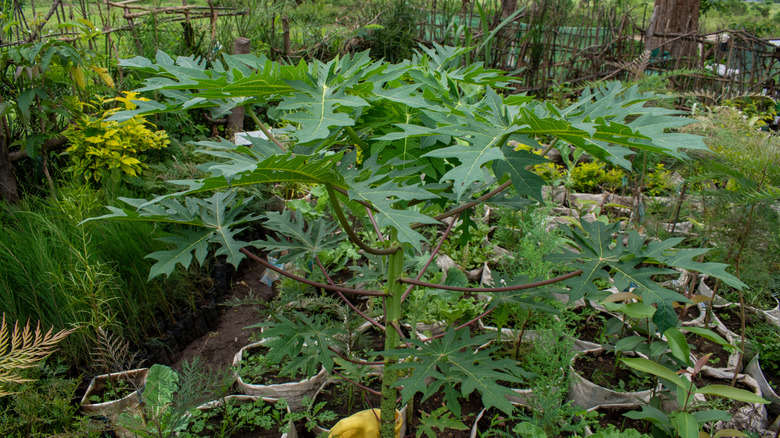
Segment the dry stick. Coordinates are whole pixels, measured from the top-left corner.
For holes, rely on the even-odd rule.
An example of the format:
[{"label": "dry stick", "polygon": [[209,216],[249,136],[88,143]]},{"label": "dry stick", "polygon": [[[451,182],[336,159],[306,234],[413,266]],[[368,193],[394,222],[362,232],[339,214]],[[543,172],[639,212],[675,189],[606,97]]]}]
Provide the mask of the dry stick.
[{"label": "dry stick", "polygon": [[[131,25],[126,25],[104,30],[102,34],[106,35],[122,31],[131,30]],[[166,24],[186,21],[186,17],[176,17],[178,18],[164,19],[159,19],[157,24]],[[222,13],[218,15],[221,17],[246,15],[248,11],[236,11],[238,12]],[[211,18],[210,14],[201,15],[191,15],[189,19],[193,20],[207,18]],[[78,35],[74,37],[69,37],[59,38],[59,40],[65,42],[74,41],[80,38]]]},{"label": "dry stick", "polygon": [[[362,317],[375,326],[381,330],[385,332],[385,327],[363,312],[361,311],[349,301],[343,293],[339,291],[335,291],[339,296],[348,306]],[[323,274],[330,285],[335,286],[335,284],[331,278],[328,274],[321,262],[318,256],[319,255],[315,255],[315,260],[318,266]]]},{"label": "dry stick", "polygon": [[374,255],[389,255],[395,253],[401,249],[399,246],[394,245],[388,248],[382,249],[377,249],[368,245],[360,239],[352,228],[343,211],[341,208],[340,203],[332,186],[327,183],[326,189],[331,200],[331,204],[336,215],[342,227],[349,237],[351,241],[367,253]]},{"label": "dry stick", "polygon": [[386,292],[380,291],[357,289],[353,289],[337,286],[333,286],[326,284],[313,281],[288,272],[275,266],[252,253],[243,247],[240,251],[255,261],[269,269],[282,275],[305,284],[320,288],[327,290],[336,291],[358,295],[371,296],[386,296]]},{"label": "dry stick", "polygon": [[583,270],[576,270],[576,271],[551,279],[521,285],[501,287],[491,288],[474,288],[454,286],[445,285],[426,282],[404,277],[398,278],[398,282],[436,289],[447,290],[462,292],[506,292],[533,288],[556,283],[582,274]]},{"label": "dry stick", "polygon": [[[744,293],[742,289],[739,289],[740,308],[741,328],[741,333],[740,350],[738,354],[738,360],[731,383],[732,388],[736,385],[738,374],[740,370],[740,365],[744,356],[746,329],[746,319]],[[749,212],[744,234],[735,258],[735,274],[738,278],[740,274],[740,267],[741,253],[743,250],[751,229],[753,216],[756,205],[756,203],[753,203]]]},{"label": "dry stick", "polygon": [[678,200],[674,217],[672,222],[672,226],[670,232],[672,234],[674,233],[676,225],[680,215],[682,203],[684,202],[685,195],[687,188],[687,182],[685,182],[682,187],[680,193]]},{"label": "dry stick", "polygon": [[[431,254],[428,260],[424,266],[417,275],[416,280],[420,280],[433,260],[434,260],[440,249],[454,225],[455,221],[454,218],[447,227],[439,242]],[[402,295],[401,301],[404,302],[413,289],[415,285],[410,285]]]},{"label": "dry stick", "polygon": [[25,40],[25,43],[29,43],[35,40],[38,36],[38,34],[51,17],[57,10],[58,6],[61,4],[61,0],[54,0],[52,6],[42,21],[30,34]]}]

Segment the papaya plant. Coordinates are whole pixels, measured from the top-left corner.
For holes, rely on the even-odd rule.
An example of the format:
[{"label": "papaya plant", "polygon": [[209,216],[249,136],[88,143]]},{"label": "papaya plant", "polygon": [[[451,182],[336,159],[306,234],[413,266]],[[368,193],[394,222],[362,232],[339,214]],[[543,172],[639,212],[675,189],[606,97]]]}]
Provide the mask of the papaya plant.
[{"label": "papaya plant", "polygon": [[[168,274],[179,264],[188,268],[194,259],[200,264],[211,249],[235,266],[247,257],[282,275],[335,293],[351,308],[384,332],[381,437],[392,438],[399,390],[403,404],[419,393],[425,398],[441,389],[452,412],[459,412],[458,398],[478,392],[484,405],[510,412],[509,389],[497,382],[515,382],[522,373],[516,362],[491,358],[489,349],[477,349],[486,337],[461,331],[503,302],[527,303],[545,285],[566,281],[576,295],[599,274],[592,262],[551,280],[493,278],[502,287],[467,287],[421,281],[459,217],[468,217],[470,208],[488,201],[519,208],[542,200],[543,180],[529,169],[547,159],[511,145],[520,144],[542,149],[556,143],[574,146],[598,159],[631,170],[630,156],[638,151],[652,151],[684,159],[683,149],[704,149],[702,138],[666,129],[692,123],[675,111],[645,105],[657,96],[615,83],[588,91],[574,104],[564,109],[520,95],[501,95],[514,80],[479,63],[463,64],[469,48],[437,47],[420,49],[412,59],[394,64],[370,59],[366,52],[322,62],[283,65],[250,55],[227,55],[208,70],[204,61],[159,53],[154,61],[138,57],[120,63],[150,76],[138,92],[155,91],[157,101],[136,101],[138,108],[113,115],[114,121],[161,112],[208,108],[215,117],[242,105],[266,138],[251,138],[252,146],[238,146],[227,140],[196,142],[196,146],[216,160],[203,166],[208,175],[203,179],[172,181],[182,189],[150,199],[122,199],[129,207],[110,207],[111,213],[96,219],[167,222],[182,225],[182,232],[167,239],[173,248],[149,255],[158,260],[149,276]],[[414,288],[492,294],[495,298],[481,315],[436,337],[415,340],[403,330],[403,305]],[[314,222],[292,215],[242,213],[247,201],[239,193],[243,187],[293,182],[324,188],[318,201],[326,200],[330,209]],[[363,254],[365,262],[355,268],[363,286],[356,288],[336,284],[319,259],[321,254],[340,244],[344,235]],[[651,284],[638,260],[657,257],[672,246],[643,249],[633,238],[629,247],[638,263],[614,261],[630,278],[637,277],[657,304],[686,298]],[[323,283],[286,272],[254,253],[253,248],[268,250],[286,249],[286,259],[309,260],[322,271]],[[372,320],[349,301],[345,294],[380,297],[384,303],[383,318]],[[251,223],[261,223],[276,237],[250,242],[238,240],[238,232]],[[293,361],[307,337],[296,334],[284,343]],[[689,252],[658,260],[664,264],[690,267]],[[321,347],[315,348],[327,367],[334,363],[326,356],[339,353]],[[587,239],[578,241],[580,252],[596,251]],[[274,126],[272,130],[257,115],[260,109]],[[592,232],[616,233],[615,229],[597,229]]]}]

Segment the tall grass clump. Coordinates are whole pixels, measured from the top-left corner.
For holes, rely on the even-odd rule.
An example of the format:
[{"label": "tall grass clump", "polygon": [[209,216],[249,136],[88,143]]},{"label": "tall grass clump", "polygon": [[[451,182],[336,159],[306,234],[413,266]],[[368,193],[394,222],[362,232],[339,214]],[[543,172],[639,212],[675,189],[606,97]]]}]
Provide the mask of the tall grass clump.
[{"label": "tall grass clump", "polygon": [[152,261],[144,259],[145,255],[162,248],[164,244],[154,238],[162,233],[153,226],[112,222],[78,224],[86,218],[102,212],[103,194],[86,186],[70,186],[62,189],[58,197],[42,198],[31,196],[15,207],[0,206],[0,289],[4,298],[0,304],[0,312],[5,312],[10,320],[24,321],[30,318],[58,330],[80,326],[79,330],[66,339],[61,346],[70,363],[75,364],[89,357],[90,346],[94,345],[99,327],[117,333],[137,345],[147,336],[154,336],[158,319],[175,313],[176,303],[192,303],[195,291],[191,280],[183,274],[146,282]]},{"label": "tall grass clump", "polygon": [[358,45],[360,51],[369,47],[371,56],[376,59],[382,58],[390,62],[400,62],[405,59],[411,58],[417,45],[416,38],[418,37],[420,24],[425,21],[425,13],[421,6],[412,0],[392,0],[388,2],[373,3],[367,8],[371,10],[366,12],[366,16],[371,16],[376,9],[379,26],[373,26],[364,36],[362,45]]}]

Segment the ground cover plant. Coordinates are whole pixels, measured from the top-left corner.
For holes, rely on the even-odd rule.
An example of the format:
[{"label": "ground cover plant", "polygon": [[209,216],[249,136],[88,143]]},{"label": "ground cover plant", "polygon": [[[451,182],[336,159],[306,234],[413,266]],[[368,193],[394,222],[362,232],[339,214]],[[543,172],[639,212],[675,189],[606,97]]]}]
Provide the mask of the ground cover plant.
[{"label": "ground cover plant", "polygon": [[[550,258],[572,271],[548,280],[507,276],[493,279],[499,287],[470,287],[422,281],[446,237],[456,230],[457,216],[468,234],[469,209],[486,201],[519,208],[541,199],[542,179],[527,169],[546,160],[510,144],[527,144],[539,149],[559,147],[568,153],[571,146],[596,158],[631,171],[630,155],[646,150],[685,160],[683,149],[705,149],[700,137],[665,130],[670,126],[683,126],[691,122],[672,110],[645,105],[654,95],[615,83],[585,91],[580,99],[564,109],[520,95],[505,97],[496,92],[509,83],[509,78],[475,63],[463,68],[461,58],[469,50],[438,46],[418,52],[412,60],[394,64],[369,59],[367,52],[333,60],[288,66],[252,56],[227,56],[210,70],[203,61],[159,53],[154,61],[140,57],[123,61],[123,65],[153,75],[139,91],[155,91],[165,97],[155,101],[137,101],[138,109],[119,113],[113,119],[202,107],[217,115],[241,104],[267,138],[252,140],[252,147],[237,146],[226,140],[197,142],[203,152],[220,160],[205,164],[206,178],[176,181],[181,189],[149,200],[121,198],[129,207],[113,207],[102,219],[175,222],[183,226],[181,233],[166,239],[176,247],[153,254],[152,277],[173,272],[177,264],[202,263],[210,248],[236,266],[247,257],[282,275],[335,293],[357,313],[363,314],[344,294],[378,297],[384,302],[382,320],[367,319],[385,332],[381,414],[383,438],[392,436],[398,393],[403,404],[422,392],[423,400],[439,390],[456,417],[460,410],[459,400],[476,391],[484,404],[510,413],[509,389],[496,381],[517,382],[522,371],[514,361],[491,357],[492,348],[476,348],[494,337],[448,327],[441,335],[421,339],[403,330],[403,303],[415,288],[492,294],[493,299],[480,317],[504,303],[535,304],[534,297],[547,294],[540,286],[560,282],[572,298],[604,299],[610,293],[602,289],[612,283],[619,291],[632,289],[631,296],[662,333],[677,324],[674,302],[690,303],[689,298],[654,283],[653,276],[674,272],[667,267],[685,268],[711,275],[739,290],[744,284],[724,271],[725,265],[693,261],[707,250],[676,248],[682,238],[648,243],[636,231],[622,232],[618,224],[581,221],[565,230],[576,250]],[[311,319],[297,318],[281,331],[273,323],[265,324],[271,360],[288,361],[292,367],[311,365],[312,357],[332,371],[340,352],[326,348],[330,341]],[[286,212],[244,213],[244,187],[293,183],[317,186],[326,211],[314,221]],[[347,239],[365,256],[353,268],[361,282],[359,289],[337,285],[319,257]],[[325,281],[319,283],[282,270],[255,254],[251,248],[288,252],[276,261],[309,260]],[[273,235],[253,242],[238,241],[237,230],[260,221]],[[511,186],[516,196],[502,193]],[[271,122],[259,119],[260,109]]]}]

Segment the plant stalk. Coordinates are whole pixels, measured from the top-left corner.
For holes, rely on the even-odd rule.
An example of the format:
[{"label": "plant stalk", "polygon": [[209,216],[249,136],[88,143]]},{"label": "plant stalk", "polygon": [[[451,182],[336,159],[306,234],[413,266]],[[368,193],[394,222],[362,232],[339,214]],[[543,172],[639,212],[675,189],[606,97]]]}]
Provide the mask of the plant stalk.
[{"label": "plant stalk", "polygon": [[341,208],[340,203],[334,190],[330,185],[326,185],[327,192],[337,218],[350,240],[367,253],[375,255],[386,255],[395,253],[399,251],[400,247],[396,245],[389,247],[391,248],[379,249],[373,248],[362,241],[352,228],[343,211]]},{"label": "plant stalk", "polygon": [[[395,438],[395,418],[397,391],[395,387],[398,377],[398,370],[389,367],[397,362],[397,355],[386,355],[384,359],[385,365],[383,371],[381,412],[380,417],[380,438]],[[397,251],[389,256],[386,290],[385,307],[385,323],[387,327],[399,323],[402,311],[401,304],[401,298],[404,291],[403,284],[398,281],[403,272],[404,251]],[[397,330],[385,330],[385,350],[389,351],[398,347],[400,340]]]}]

